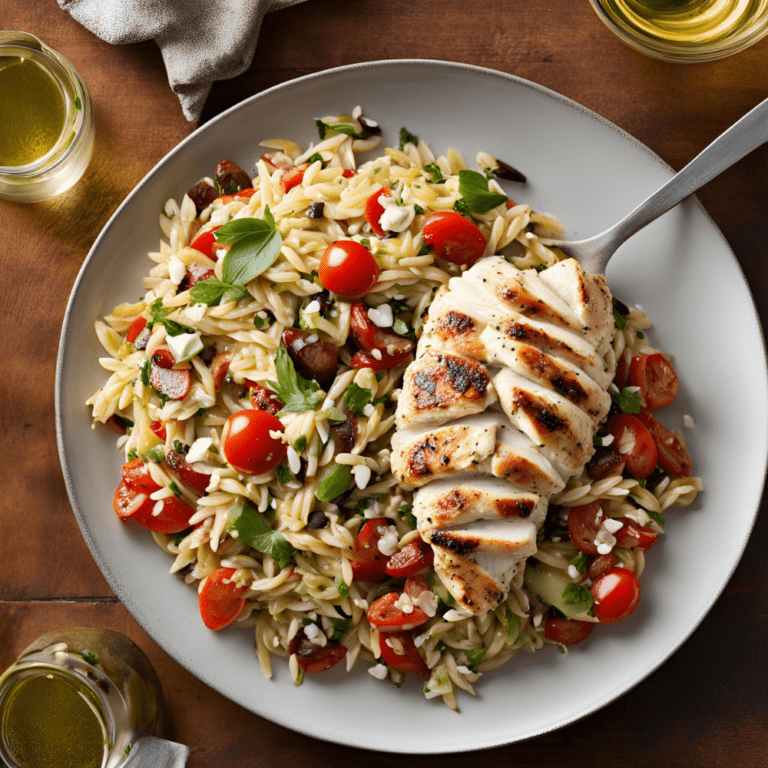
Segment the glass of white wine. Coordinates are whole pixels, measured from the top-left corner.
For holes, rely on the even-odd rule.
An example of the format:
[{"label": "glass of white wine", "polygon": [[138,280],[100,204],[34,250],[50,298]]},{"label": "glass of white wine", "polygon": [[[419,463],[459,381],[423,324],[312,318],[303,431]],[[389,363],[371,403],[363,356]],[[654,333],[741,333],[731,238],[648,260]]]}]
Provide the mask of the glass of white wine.
[{"label": "glass of white wine", "polygon": [[624,42],[639,51],[662,60],[684,62],[698,62],[718,59],[740,51],[759,40],[768,33],[768,0],[590,0],[600,19]]}]

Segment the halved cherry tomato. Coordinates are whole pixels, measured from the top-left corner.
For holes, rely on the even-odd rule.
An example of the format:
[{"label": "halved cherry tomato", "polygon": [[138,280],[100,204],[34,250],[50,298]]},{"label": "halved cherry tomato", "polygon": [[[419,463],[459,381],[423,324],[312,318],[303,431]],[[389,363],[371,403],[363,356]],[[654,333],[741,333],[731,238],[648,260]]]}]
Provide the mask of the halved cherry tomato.
[{"label": "halved cherry tomato", "polygon": [[654,440],[649,431],[639,419],[631,414],[622,413],[614,416],[609,420],[606,428],[608,433],[614,437],[611,447],[615,449],[625,461],[625,465],[630,474],[637,479],[647,478],[655,468],[657,461],[657,450]]},{"label": "halved cherry tomato", "polygon": [[594,582],[606,573],[614,568],[616,564],[616,557],[612,552],[604,555],[597,555],[592,558],[587,570],[587,575],[590,580]]},{"label": "halved cherry tomato", "polygon": [[679,388],[679,380],[673,367],[661,353],[655,353],[648,355],[636,355],[631,360],[628,378],[628,385],[639,387],[644,397],[648,408],[654,409],[664,407],[674,401]]},{"label": "halved cherry tomato", "polygon": [[201,616],[204,623],[209,629],[219,630],[231,624],[242,614],[247,602],[243,596],[247,591],[247,586],[241,586],[232,581],[232,577],[236,571],[231,568],[218,568],[207,577],[199,595],[199,607]]},{"label": "halved cherry tomato", "polygon": [[407,578],[404,587],[404,591],[415,603],[423,592],[431,592],[431,588],[427,579],[424,575],[415,575]]},{"label": "halved cherry tomato", "polygon": [[350,299],[359,299],[373,289],[378,280],[381,269],[372,254],[361,244],[352,240],[340,240],[328,245],[321,258],[318,270],[318,276],[323,286],[331,292]]},{"label": "halved cherry tomato", "polygon": [[121,479],[129,488],[142,493],[150,494],[160,490],[161,486],[155,482],[150,473],[148,466],[142,462],[141,458],[136,458],[122,465],[121,470]]},{"label": "halved cherry tomato", "polygon": [[415,539],[390,557],[385,570],[388,575],[396,577],[412,577],[426,572],[432,565],[434,561],[434,553],[432,547],[421,539]]},{"label": "halved cherry tomato", "polygon": [[250,399],[254,409],[259,409],[267,412],[273,415],[277,414],[283,407],[283,403],[277,397],[273,391],[255,382],[246,379],[244,383],[250,390]]},{"label": "halved cherry tomato", "polygon": [[597,500],[588,504],[575,507],[571,509],[568,515],[568,526],[569,534],[573,542],[581,552],[591,555],[599,555],[595,539],[605,519],[605,513],[601,501]]},{"label": "halved cherry tomato", "polygon": [[388,233],[380,227],[380,219],[384,212],[384,207],[380,201],[381,196],[391,196],[390,188],[384,187],[367,198],[364,211],[366,220],[375,234],[382,238]]},{"label": "halved cherry tomato", "polygon": [[166,455],[165,462],[168,467],[175,476],[185,485],[200,495],[205,495],[207,487],[211,480],[210,476],[196,471],[191,466],[182,455],[173,450],[169,450]]},{"label": "halved cherry tomato", "polygon": [[167,430],[165,422],[159,421],[155,421],[150,424],[150,429],[160,440],[165,441],[167,438]]},{"label": "halved cherry tomato", "polygon": [[624,548],[640,547],[643,551],[647,551],[651,548],[658,538],[659,534],[651,528],[646,526],[642,526],[633,520],[626,518],[619,518],[622,523],[622,528],[617,531],[614,535],[617,541],[617,546]]},{"label": "halved cherry tomato", "polygon": [[[196,285],[200,282],[207,280],[215,276],[215,271],[195,263],[192,263],[187,266],[186,274],[179,285],[179,292],[188,290]],[[218,259],[214,253],[211,257],[214,260]]]},{"label": "halved cherry tomato", "polygon": [[397,366],[404,362],[411,353],[405,351],[392,355],[388,355],[382,354],[381,359],[377,359],[372,355],[358,350],[353,356],[350,362],[350,367],[357,370],[361,370],[367,368],[377,371],[388,370]]},{"label": "halved cherry tomato", "polygon": [[216,242],[215,235],[215,231],[221,227],[214,226],[199,233],[188,246],[194,249],[213,260],[217,259],[214,250]]},{"label": "halved cherry tomato", "polygon": [[471,266],[483,255],[486,245],[486,238],[476,225],[455,211],[442,211],[431,214],[427,219],[423,228],[424,240],[427,245],[434,249],[438,256],[454,264]]},{"label": "halved cherry tomato", "polygon": [[595,616],[601,623],[608,624],[617,623],[625,619],[635,611],[640,599],[640,584],[634,573],[622,567],[616,567],[601,577],[592,584],[591,590],[594,601],[593,607]]},{"label": "halved cherry tomato", "polygon": [[355,580],[371,583],[381,581],[386,575],[386,568],[389,558],[381,552],[378,545],[381,538],[389,531],[390,521],[386,518],[380,517],[367,520],[359,531],[355,541],[351,564]]},{"label": "halved cherry tomato", "polygon": [[168,347],[160,347],[152,354],[152,361],[158,366],[165,369],[170,369],[175,365],[176,361],[174,356]]},{"label": "halved cherry tomato", "polygon": [[[413,341],[390,331],[378,327],[370,318],[366,307],[360,300],[352,303],[350,319],[350,331],[353,339],[362,352],[370,354],[377,350],[381,353],[383,358],[388,356],[394,358],[400,357],[400,361],[413,351],[415,345]],[[394,368],[394,364],[387,366]]]},{"label": "halved cherry tomato", "polygon": [[149,381],[153,388],[167,397],[171,400],[183,400],[188,393],[191,387],[191,374],[189,369],[177,369],[162,367],[156,363],[153,355],[153,358],[150,366]]},{"label": "halved cherry tomato", "polygon": [[345,657],[347,650],[346,646],[333,642],[328,642],[323,647],[314,643],[306,636],[304,629],[300,629],[289,644],[289,654],[295,654],[299,665],[306,674],[316,674],[328,670],[340,662]]},{"label": "halved cherry tomato", "polygon": [[383,632],[394,631],[404,631],[412,629],[425,623],[429,620],[429,616],[420,608],[414,605],[411,611],[407,613],[397,604],[401,597],[399,593],[391,592],[375,600],[368,609],[367,616],[369,623]]},{"label": "halved cherry tomato", "polygon": [[429,674],[429,669],[417,649],[410,632],[390,632],[379,634],[379,645],[381,658],[390,666],[399,671],[406,674],[415,674],[424,677]]},{"label": "halved cherry tomato", "polygon": [[279,440],[271,437],[269,433],[275,431],[284,432],[285,427],[279,419],[266,411],[249,409],[237,412],[228,418],[222,431],[221,448],[225,458],[234,468],[245,474],[260,474],[275,468],[284,460],[287,454],[287,446]]},{"label": "halved cherry tomato", "polygon": [[690,475],[692,464],[690,457],[679,438],[655,419],[647,409],[641,409],[639,418],[649,431],[658,451],[658,466],[665,472],[672,474],[684,476]]},{"label": "halved cherry tomato", "polygon": [[147,318],[139,315],[131,324],[126,334],[126,342],[134,343],[141,332],[143,331],[147,324]]},{"label": "halved cherry tomato", "polygon": [[545,637],[550,640],[565,645],[573,645],[581,642],[589,636],[594,628],[595,623],[591,622],[569,619],[553,618],[555,619],[548,619],[545,624]]},{"label": "halved cherry tomato", "polygon": [[215,391],[219,391],[225,380],[228,373],[231,360],[231,354],[225,351],[217,353],[212,360],[210,364],[210,369],[214,384]]},{"label": "halved cherry tomato", "polygon": [[236,200],[248,200],[258,191],[254,188],[250,187],[249,188],[245,188],[236,192],[223,195],[220,196],[213,201],[213,204],[218,204],[222,205],[230,203]]},{"label": "halved cherry tomato", "polygon": [[586,465],[586,469],[589,476],[592,480],[599,480],[611,476],[622,474],[626,463],[619,453],[615,450],[613,446],[603,446],[597,448],[593,456]]},{"label": "halved cherry tomato", "polygon": [[190,526],[189,520],[195,512],[193,508],[175,496],[158,501],[152,500],[148,491],[140,491],[129,486],[123,479],[118,486],[113,502],[113,506],[116,513],[123,521],[130,519],[149,530],[167,534],[179,533]]},{"label": "halved cherry tomato", "polygon": [[295,187],[302,183],[305,171],[310,165],[306,163],[286,170],[285,171],[280,181],[280,186],[285,194]]}]

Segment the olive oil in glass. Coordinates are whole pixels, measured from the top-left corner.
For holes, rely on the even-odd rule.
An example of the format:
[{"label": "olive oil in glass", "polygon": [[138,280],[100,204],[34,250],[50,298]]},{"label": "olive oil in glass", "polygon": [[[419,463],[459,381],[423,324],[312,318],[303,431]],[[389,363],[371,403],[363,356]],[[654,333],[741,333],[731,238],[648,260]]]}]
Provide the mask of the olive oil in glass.
[{"label": "olive oil in glass", "polygon": [[626,43],[656,58],[678,61],[704,61],[719,58],[739,51],[763,37],[768,31],[768,0],[590,0],[604,23]]}]

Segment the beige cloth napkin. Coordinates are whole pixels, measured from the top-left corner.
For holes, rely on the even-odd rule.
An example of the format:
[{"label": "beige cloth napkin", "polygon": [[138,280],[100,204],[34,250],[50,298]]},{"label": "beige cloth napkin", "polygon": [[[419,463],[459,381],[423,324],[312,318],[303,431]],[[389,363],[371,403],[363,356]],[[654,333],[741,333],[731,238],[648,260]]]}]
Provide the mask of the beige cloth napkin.
[{"label": "beige cloth napkin", "polygon": [[234,77],[246,71],[252,62],[264,13],[294,4],[303,0],[58,0],[59,5],[87,29],[110,44],[134,43],[154,39],[160,48],[172,89],[178,95],[185,117],[191,121],[198,121],[213,81]]}]

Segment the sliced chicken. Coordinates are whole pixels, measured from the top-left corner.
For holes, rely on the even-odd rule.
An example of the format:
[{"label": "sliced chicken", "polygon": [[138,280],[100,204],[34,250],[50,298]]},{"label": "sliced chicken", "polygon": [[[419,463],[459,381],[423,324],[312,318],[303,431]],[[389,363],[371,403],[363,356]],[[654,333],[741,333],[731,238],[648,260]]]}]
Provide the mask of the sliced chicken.
[{"label": "sliced chicken", "polygon": [[494,378],[494,383],[500,395],[500,403],[509,420],[541,448],[544,455],[574,472],[580,471],[594,452],[593,438],[596,428],[590,416],[561,395],[520,376],[509,369],[502,369]]},{"label": "sliced chicken", "polygon": [[567,259],[552,266],[538,274],[539,280],[567,303],[587,329],[598,350],[604,351],[610,345],[614,327],[614,319],[611,294],[603,275],[590,275],[585,273],[578,262],[573,259]]},{"label": "sliced chicken", "polygon": [[582,371],[570,363],[556,358],[530,345],[513,340],[489,326],[481,333],[481,339],[487,350],[487,362],[493,365],[504,366],[524,377],[555,391],[589,414],[597,425],[607,414],[611,405],[611,399],[608,393]]},{"label": "sliced chicken", "polygon": [[498,399],[488,371],[483,365],[468,357],[451,353],[427,350],[425,354],[413,362],[406,371],[396,413],[396,425],[399,430],[427,424],[436,425],[484,410]]}]

